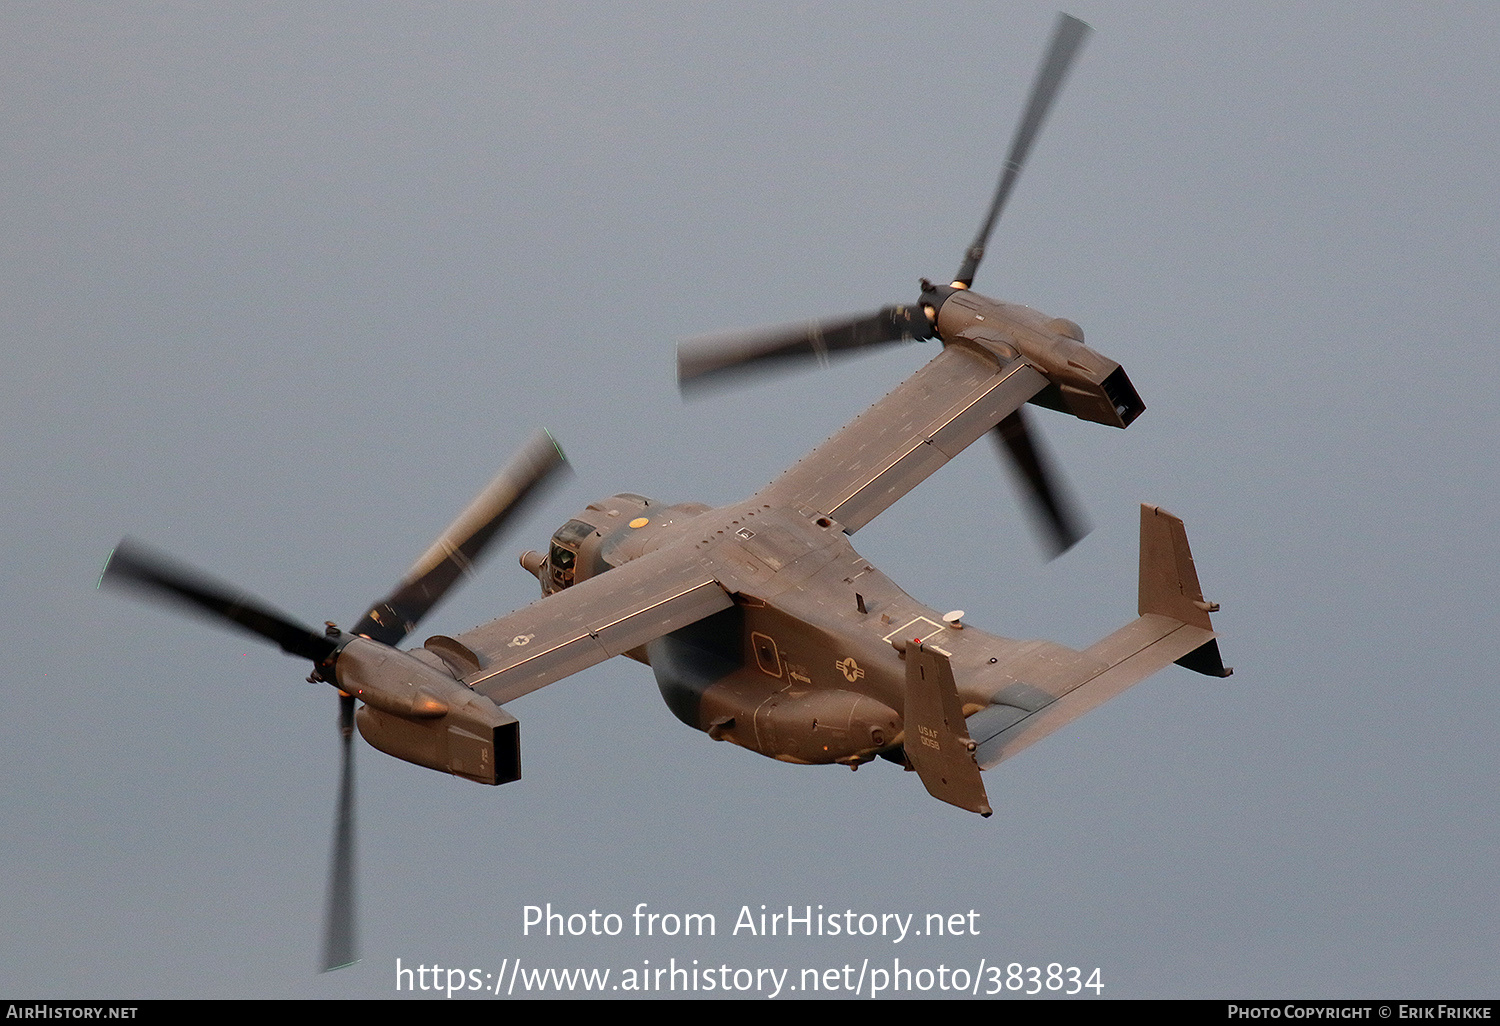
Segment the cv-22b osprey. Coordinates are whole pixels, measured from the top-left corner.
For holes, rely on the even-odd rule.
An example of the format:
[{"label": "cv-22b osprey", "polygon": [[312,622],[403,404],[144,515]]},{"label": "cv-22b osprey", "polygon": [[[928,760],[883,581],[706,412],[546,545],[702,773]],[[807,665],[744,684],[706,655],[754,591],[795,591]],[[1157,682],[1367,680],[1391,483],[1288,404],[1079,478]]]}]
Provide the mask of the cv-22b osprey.
[{"label": "cv-22b osprey", "polygon": [[1035,85],[988,217],[950,286],[924,285],[917,306],[679,347],[679,377],[685,388],[736,373],[904,340],[940,339],[943,348],[896,389],[743,503],[718,508],[621,494],[588,505],[553,535],[546,551],[520,557],[544,591],[541,600],[462,634],[433,636],[409,651],[397,647],[524,506],[566,466],[550,435],[538,435],[417,562],[402,582],[348,630],[307,628],[265,604],[129,541],[120,543],[102,580],[141,589],[274,642],[313,663],[310,681],[332,683],[340,694],[345,741],[343,809],[335,848],[327,966],[353,958],[347,868],[352,854],[350,739],[354,724],[371,745],[397,758],[479,782],[498,785],[520,778],[519,729],[508,703],[615,655],[648,664],[672,713],[712,737],[791,763],[859,766],[880,756],[914,770],[933,797],[987,817],[992,811],[980,774],[1172,662],[1209,675],[1227,676],[1181,520],[1157,507],[1141,506],[1138,618],[1086,649],[997,637],[916,601],[854,550],[849,537],[982,435],[991,434],[1020,470],[1056,548],[1067,548],[1080,533],[1022,414],[1027,402],[1114,427],[1126,428],[1145,408],[1123,367],[1085,345],[1077,324],[976,294],[969,288],[992,226],[1086,28],[1065,15]]}]

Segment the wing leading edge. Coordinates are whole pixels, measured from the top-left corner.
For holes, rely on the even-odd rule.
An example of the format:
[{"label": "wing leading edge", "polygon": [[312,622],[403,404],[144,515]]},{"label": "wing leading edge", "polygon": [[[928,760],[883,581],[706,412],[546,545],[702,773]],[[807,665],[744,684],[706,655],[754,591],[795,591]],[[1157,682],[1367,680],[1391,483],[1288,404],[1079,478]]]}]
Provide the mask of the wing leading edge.
[{"label": "wing leading edge", "polygon": [[581,582],[522,609],[458,636],[456,640],[478,657],[479,668],[463,678],[466,683],[498,704],[506,703],[606,659],[624,653],[732,605],[730,597],[701,563],[683,561],[682,554],[669,546]]},{"label": "wing leading edge", "polygon": [[851,535],[1038,393],[1049,383],[1047,377],[1019,359],[1001,366],[991,356],[965,344],[951,344],[882,399],[777,478],[758,495],[775,504],[810,507],[838,521]]}]

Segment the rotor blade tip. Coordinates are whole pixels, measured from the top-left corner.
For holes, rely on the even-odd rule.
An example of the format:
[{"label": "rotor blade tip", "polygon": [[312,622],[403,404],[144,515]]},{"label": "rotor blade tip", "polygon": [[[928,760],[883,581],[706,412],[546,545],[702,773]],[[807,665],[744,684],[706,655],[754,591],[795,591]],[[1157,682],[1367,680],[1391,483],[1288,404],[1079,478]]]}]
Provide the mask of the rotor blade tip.
[{"label": "rotor blade tip", "polygon": [[110,550],[103,565],[96,581],[96,590],[101,590],[105,579],[108,574],[116,553],[120,546],[124,544],[124,539]]},{"label": "rotor blade tip", "polygon": [[558,457],[564,464],[569,463],[566,455],[555,437],[550,430],[544,427],[542,430],[553,447]]}]

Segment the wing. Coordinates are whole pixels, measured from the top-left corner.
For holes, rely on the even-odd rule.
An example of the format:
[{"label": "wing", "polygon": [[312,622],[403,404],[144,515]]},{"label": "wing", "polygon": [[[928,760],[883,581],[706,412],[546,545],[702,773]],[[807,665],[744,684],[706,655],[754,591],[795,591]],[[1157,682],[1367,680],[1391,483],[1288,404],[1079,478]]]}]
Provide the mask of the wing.
[{"label": "wing", "polygon": [[576,584],[506,616],[458,636],[456,640],[478,659],[479,668],[465,677],[464,682],[500,705],[733,605],[729,595],[701,565],[668,546]]},{"label": "wing", "polygon": [[951,344],[912,376],[758,493],[774,505],[807,506],[838,521],[849,534],[859,529],[1048,385],[1048,378],[1020,360],[999,366],[994,358],[964,344]]}]

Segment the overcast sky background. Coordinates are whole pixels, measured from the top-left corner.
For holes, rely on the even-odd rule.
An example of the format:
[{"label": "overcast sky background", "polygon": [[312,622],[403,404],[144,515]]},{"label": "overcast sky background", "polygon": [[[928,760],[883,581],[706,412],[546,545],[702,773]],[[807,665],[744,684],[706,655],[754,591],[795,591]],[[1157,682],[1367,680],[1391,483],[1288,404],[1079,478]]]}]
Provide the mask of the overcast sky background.
[{"label": "overcast sky background", "polygon": [[[1083,324],[1091,345],[1127,367],[1149,410],[1125,433],[1043,412],[1037,417],[1096,527],[1073,552],[1047,564],[988,445],[977,445],[854,537],[857,548],[917,598],[997,633],[1086,645],[1135,615],[1137,503],[1159,503],[1184,518],[1233,677],[1223,682],[1171,667],[985,777],[996,815],[985,821],[935,801],[895,766],[793,768],[708,739],[672,718],[645,667],[617,659],[519,701],[525,779],[491,790],[359,750],[362,964],[329,977],[315,974],[337,770],[336,700],[295,659],[176,614],[93,589],[108,549],[129,532],[251,590],[308,622],[351,619],[393,582],[537,425],[552,428],[578,472],[418,634],[455,633],[533,600],[537,586],[513,561],[588,501],[622,490],[722,504],[754,491],[932,355],[920,345],[689,406],[674,389],[673,342],[689,335],[912,302],[918,276],[950,276],[980,219],[1057,10],[1051,4],[416,4],[90,5],[9,2],[0,9],[0,332],[0,614],[10,626],[0,738],[0,992],[11,997],[390,996],[396,962],[497,970],[501,959],[624,969],[676,959],[737,968],[1048,963],[1100,968],[1106,996],[1495,996],[1500,955],[1500,701],[1495,686],[1500,235],[1500,8],[1488,3],[1075,5],[1095,29],[1001,222],[976,288]],[[727,936],[738,909],[762,904],[882,913],[981,912],[979,938],[758,940]],[[521,906],[549,902],[561,910],[715,912],[721,936],[707,941],[523,939]]]}]

